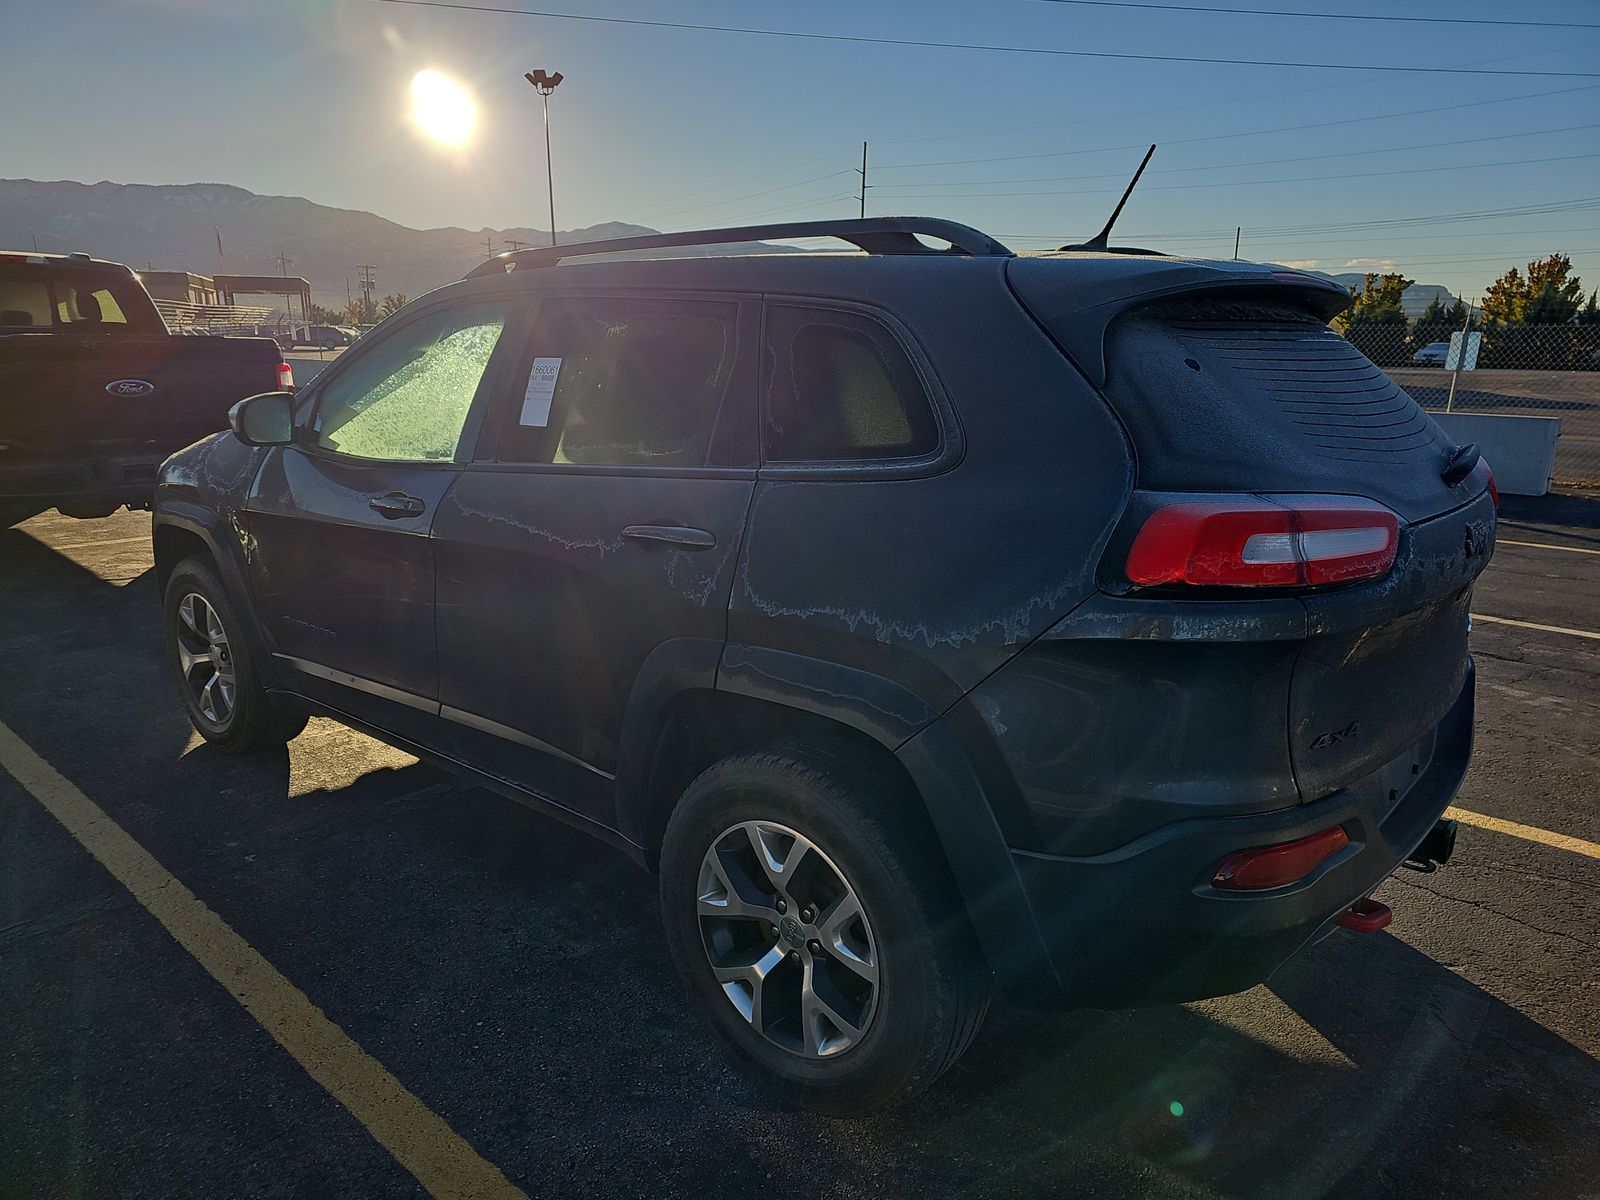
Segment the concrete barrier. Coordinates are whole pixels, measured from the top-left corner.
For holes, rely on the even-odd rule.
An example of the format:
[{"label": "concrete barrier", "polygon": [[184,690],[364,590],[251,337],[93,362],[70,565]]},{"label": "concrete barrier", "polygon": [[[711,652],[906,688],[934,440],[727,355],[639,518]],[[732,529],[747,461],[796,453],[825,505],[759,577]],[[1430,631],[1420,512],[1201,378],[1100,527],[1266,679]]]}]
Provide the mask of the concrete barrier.
[{"label": "concrete barrier", "polygon": [[1476,443],[1493,470],[1498,488],[1503,493],[1541,497],[1548,491],[1561,424],[1560,418],[1533,416],[1431,411],[1432,416],[1457,444]]}]

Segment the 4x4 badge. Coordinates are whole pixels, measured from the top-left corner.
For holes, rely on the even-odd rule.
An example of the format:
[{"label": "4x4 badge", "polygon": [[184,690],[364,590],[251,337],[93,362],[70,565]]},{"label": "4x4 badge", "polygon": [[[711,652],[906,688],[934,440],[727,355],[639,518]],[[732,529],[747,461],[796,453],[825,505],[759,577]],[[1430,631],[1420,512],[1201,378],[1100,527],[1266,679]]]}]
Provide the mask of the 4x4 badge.
[{"label": "4x4 badge", "polygon": [[1322,734],[1312,741],[1310,748],[1314,750],[1326,748],[1348,739],[1359,731],[1359,723],[1353,721],[1344,728]]}]

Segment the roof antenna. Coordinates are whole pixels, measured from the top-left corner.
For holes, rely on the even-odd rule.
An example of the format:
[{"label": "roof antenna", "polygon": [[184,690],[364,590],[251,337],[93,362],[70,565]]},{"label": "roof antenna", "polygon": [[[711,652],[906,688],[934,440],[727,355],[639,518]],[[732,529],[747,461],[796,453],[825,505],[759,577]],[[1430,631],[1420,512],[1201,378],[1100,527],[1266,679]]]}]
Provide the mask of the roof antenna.
[{"label": "roof antenna", "polygon": [[1111,231],[1132,192],[1137,185],[1156,148],[1156,144],[1152,144],[1147,151],[1133,177],[1104,227],[1095,237],[1084,243],[1059,247],[1063,251],[1094,251],[1105,252],[1109,250],[1108,242]]}]

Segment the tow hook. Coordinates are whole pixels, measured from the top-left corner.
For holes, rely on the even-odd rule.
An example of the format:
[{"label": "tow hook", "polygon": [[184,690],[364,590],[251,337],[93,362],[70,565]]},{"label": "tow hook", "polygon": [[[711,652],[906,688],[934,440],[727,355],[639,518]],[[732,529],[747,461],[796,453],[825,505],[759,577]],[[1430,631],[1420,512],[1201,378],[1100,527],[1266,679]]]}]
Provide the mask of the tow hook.
[{"label": "tow hook", "polygon": [[1375,933],[1387,927],[1392,922],[1393,914],[1392,909],[1387,905],[1368,897],[1357,901],[1337,917],[1337,924],[1341,927],[1358,933]]},{"label": "tow hook", "polygon": [[1407,858],[1404,865],[1413,870],[1429,873],[1448,863],[1453,854],[1457,831],[1457,822],[1452,819],[1443,819],[1438,821]]}]

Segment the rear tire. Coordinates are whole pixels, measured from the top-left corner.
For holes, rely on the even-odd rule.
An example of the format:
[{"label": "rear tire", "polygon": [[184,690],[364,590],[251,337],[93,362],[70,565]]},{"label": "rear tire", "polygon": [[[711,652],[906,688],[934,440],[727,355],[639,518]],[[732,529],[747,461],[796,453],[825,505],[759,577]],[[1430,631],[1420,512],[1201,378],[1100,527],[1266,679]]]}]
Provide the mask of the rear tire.
[{"label": "rear tire", "polygon": [[165,588],[164,609],[167,650],[187,716],[205,741],[228,753],[245,754],[282,746],[304,730],[308,715],[288,701],[268,693],[261,684],[258,643],[236,614],[212,562],[198,555],[181,561],[174,569]]},{"label": "rear tire", "polygon": [[[991,980],[937,841],[905,779],[873,753],[827,739],[789,739],[720,761],[694,780],[670,818],[662,846],[660,888],[667,939],[681,976],[726,1054],[778,1096],[811,1111],[850,1117],[903,1103],[927,1089],[967,1049],[987,1010]],[[834,919],[858,903],[861,919]]]}]

